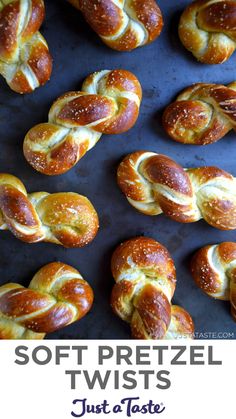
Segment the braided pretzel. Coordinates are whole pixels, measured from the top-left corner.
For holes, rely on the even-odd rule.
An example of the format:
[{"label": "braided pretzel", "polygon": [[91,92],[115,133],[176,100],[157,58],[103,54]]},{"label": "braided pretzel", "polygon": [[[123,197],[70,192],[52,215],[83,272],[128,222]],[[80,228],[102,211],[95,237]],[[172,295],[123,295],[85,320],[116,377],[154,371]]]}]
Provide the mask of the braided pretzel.
[{"label": "braided pretzel", "polygon": [[66,326],[80,319],[86,315],[91,308],[93,301],[93,292],[91,288],[78,271],[72,267],[59,262],[55,262],[47,265],[38,271],[30,283],[29,287],[25,288],[19,284],[9,283],[0,287],[0,339],[43,339],[46,333],[53,332]]},{"label": "braided pretzel", "polygon": [[236,243],[230,242],[225,242],[220,244],[207,246],[199,250],[192,259],[191,268],[193,277],[197,285],[208,295],[217,299],[225,300],[229,300],[231,305],[231,312],[234,320],[236,321]]},{"label": "braided pretzel", "polygon": [[194,330],[193,322],[189,314],[181,307],[171,305],[171,300],[175,291],[176,283],[176,277],[174,263],[166,248],[159,243],[152,239],[144,237],[138,237],[127,241],[119,246],[115,251],[112,258],[112,272],[116,283],[113,289],[111,299],[112,308],[116,314],[131,325],[132,335],[134,339],[155,339],[188,337],[192,337]]},{"label": "braided pretzel", "polygon": [[193,85],[186,89],[178,96],[177,100],[167,107],[163,115],[163,125],[166,131],[171,138],[178,142],[197,145],[204,145],[216,142],[233,129],[236,130],[236,81],[227,87],[222,85],[198,83]]},{"label": "braided pretzel", "polygon": [[163,20],[161,12],[155,0],[80,0],[69,0],[69,2],[82,12],[86,20],[96,33],[100,36],[104,43],[115,50],[124,51],[129,51],[152,42],[159,36],[163,27]]},{"label": "braided pretzel", "polygon": [[180,20],[179,29],[179,36],[184,46],[201,62],[211,64],[218,64],[222,63],[230,58],[236,48],[236,0],[231,0],[227,1],[221,0],[198,0],[189,5],[182,15]]},{"label": "braided pretzel", "polygon": [[45,9],[43,0],[0,0],[0,72],[6,80],[11,89],[18,93],[30,93],[38,87],[46,83],[50,77],[52,68],[52,60],[45,40],[38,30],[43,22],[45,15]]},{"label": "braided pretzel", "polygon": [[24,154],[27,160],[37,171],[49,175],[56,175],[64,173],[71,169],[81,158],[84,154],[94,146],[100,138],[102,134],[115,134],[122,133],[130,129],[135,123],[139,113],[139,109],[142,93],[140,84],[136,77],[130,72],[123,70],[116,70],[112,71],[103,71],[92,74],[85,81],[82,87],[83,92],[69,92],[59,98],[53,105],[50,110],[48,123],[40,124],[32,128],[25,137],[24,146]]},{"label": "braided pretzel", "polygon": [[5,230],[9,229],[18,239],[28,243],[32,243],[44,241],[62,245],[66,247],[81,247],[86,245],[93,240],[96,235],[98,228],[98,217],[96,212],[90,201],[87,198],[76,193],[57,193],[51,194],[44,192],[40,192],[27,194],[25,187],[19,179],[9,174],[0,174],[0,230]]},{"label": "braided pretzel", "polygon": [[157,215],[163,213],[172,219],[179,222],[186,223],[195,222],[203,218],[207,222],[213,227],[224,230],[231,230],[236,229],[236,179],[228,173],[216,167],[203,167],[191,169],[184,169],[174,161],[166,156],[144,151],[139,151],[127,156],[120,165],[118,169],[118,184],[132,206],[141,212],[148,215]]}]

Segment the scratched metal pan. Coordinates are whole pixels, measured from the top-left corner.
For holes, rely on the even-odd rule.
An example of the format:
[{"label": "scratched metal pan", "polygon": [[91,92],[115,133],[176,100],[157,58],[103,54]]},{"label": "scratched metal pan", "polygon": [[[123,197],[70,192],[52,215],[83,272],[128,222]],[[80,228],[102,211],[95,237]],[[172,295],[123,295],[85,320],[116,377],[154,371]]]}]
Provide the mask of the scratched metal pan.
[{"label": "scratched metal pan", "polygon": [[[41,266],[52,261],[60,260],[76,267],[91,284],[95,293],[95,303],[90,313],[78,323],[69,326],[47,337],[53,339],[123,339],[131,337],[129,327],[112,313],[109,302],[113,281],[110,269],[110,258],[115,247],[123,240],[140,235],[150,236],[159,241],[169,249],[175,261],[178,279],[174,302],[183,306],[191,313],[198,333],[224,333],[229,337],[236,329],[235,324],[231,318],[228,302],[215,301],[202,293],[195,285],[189,273],[189,261],[194,251],[203,245],[225,241],[235,240],[235,232],[225,232],[212,228],[203,221],[190,224],[179,224],[163,216],[151,217],[140,214],[133,209],[119,190],[116,183],[116,168],[121,159],[130,152],[141,149],[164,153],[186,167],[194,167],[204,165],[216,165],[236,175],[235,158],[235,134],[231,133],[216,144],[203,147],[181,145],[170,140],[163,131],[160,120],[163,109],[184,87],[195,82],[209,82],[230,83],[235,76],[235,55],[223,65],[213,66],[200,64],[181,46],[177,33],[177,26],[180,14],[189,1],[158,0],[164,15],[165,26],[160,38],[152,44],[129,53],[120,53],[107,48],[84,21],[81,15],[64,0],[54,1],[46,0],[47,18],[41,30],[48,41],[54,60],[53,74],[50,82],[30,95],[20,96],[10,91],[4,80],[0,79],[0,171],[12,173],[24,182],[28,191],[75,191],[87,196],[93,203],[100,216],[100,233],[90,245],[82,249],[67,249],[51,244],[24,244],[7,232],[0,232],[0,283],[13,281],[27,286],[33,275]],[[47,113],[53,100],[66,91],[79,89],[84,78],[95,70],[121,68],[122,66],[136,74],[143,86],[143,99],[140,116],[134,128],[124,135],[103,136],[99,143],[67,174],[56,177],[48,177],[35,172],[24,159],[22,152],[22,143],[25,134],[33,125],[47,120]]]}]

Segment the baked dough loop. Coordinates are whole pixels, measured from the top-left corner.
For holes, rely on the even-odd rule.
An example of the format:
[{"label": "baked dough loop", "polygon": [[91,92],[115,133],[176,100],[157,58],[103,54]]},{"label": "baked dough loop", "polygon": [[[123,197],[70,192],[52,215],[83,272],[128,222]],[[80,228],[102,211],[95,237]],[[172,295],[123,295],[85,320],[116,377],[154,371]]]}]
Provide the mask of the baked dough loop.
[{"label": "baked dough loop", "polygon": [[89,284],[85,281],[77,270],[72,267],[60,262],[54,262],[45,266],[38,271],[27,288],[15,283],[10,283],[0,286],[0,339],[43,339],[46,333],[54,332],[80,319],[86,315],[91,308],[93,301],[93,292]]},{"label": "baked dough loop", "polygon": [[236,130],[236,81],[227,86],[215,84],[209,84],[201,83],[195,84],[187,88],[178,96],[177,100],[167,107],[163,115],[163,124],[164,128],[170,137],[176,141],[187,144],[200,145],[205,145],[213,143],[219,140],[231,130]]},{"label": "baked dough loop", "polygon": [[113,255],[111,264],[113,276],[116,282],[112,292],[111,301],[112,307],[115,313],[122,319],[131,324],[132,336],[135,339],[156,339],[193,338],[194,326],[191,316],[183,308],[171,304],[171,300],[175,291],[176,283],[176,275],[173,261],[166,248],[154,240],[146,237],[137,237],[122,243],[115,251]]},{"label": "baked dough loop", "polygon": [[179,27],[179,34],[182,44],[200,61],[209,64],[218,64],[222,63],[230,58],[236,48],[236,1],[212,0],[198,0],[189,5],[183,13],[180,20]]},{"label": "baked dough loop", "polygon": [[123,51],[129,51],[152,42],[160,35],[163,27],[163,20],[161,12],[155,0],[69,0],[70,3],[80,10],[88,23],[101,38],[106,45],[116,50]]},{"label": "baked dough loop", "polygon": [[69,248],[76,247],[83,247],[92,241],[97,234],[99,223],[97,214],[91,202],[85,197],[76,193],[55,193],[51,194],[44,192],[39,192],[28,194],[24,186],[20,180],[14,176],[7,174],[0,174],[0,230],[9,230],[19,239],[28,243],[34,243],[44,241],[62,245]]},{"label": "baked dough loop", "polygon": [[0,0],[0,73],[6,80],[11,89],[18,93],[30,93],[40,86],[44,85],[49,80],[52,70],[52,59],[48,49],[47,43],[42,35],[40,34],[39,29],[45,17],[45,9],[43,0]]},{"label": "baked dough loop", "polygon": [[198,221],[202,218],[213,227],[223,230],[232,230],[236,229],[236,179],[230,174],[216,167],[204,167],[188,169],[184,169],[173,160],[166,156],[150,152],[139,151],[129,155],[123,160],[118,169],[118,182],[119,186],[131,205],[141,212],[148,215],[158,215],[163,213],[173,220],[184,223],[189,223]]},{"label": "baked dough loop", "polygon": [[211,245],[201,248],[194,256],[191,263],[191,271],[194,279],[199,288],[203,290],[208,295],[217,299],[230,301],[231,307],[231,311],[234,321],[236,321],[236,243],[232,242],[225,242],[215,245]]},{"label": "baked dough loop", "polygon": [[135,123],[139,114],[139,110],[142,94],[141,86],[137,78],[130,72],[123,70],[115,70],[111,71],[101,71],[93,74],[88,77],[83,84],[81,92],[69,92],[60,97],[53,105],[50,110],[48,123],[40,124],[32,128],[27,134],[24,141],[24,155],[33,168],[42,173],[49,175],[58,175],[66,172],[72,168],[85,154],[89,150],[94,146],[103,134],[120,134],[130,129]]}]

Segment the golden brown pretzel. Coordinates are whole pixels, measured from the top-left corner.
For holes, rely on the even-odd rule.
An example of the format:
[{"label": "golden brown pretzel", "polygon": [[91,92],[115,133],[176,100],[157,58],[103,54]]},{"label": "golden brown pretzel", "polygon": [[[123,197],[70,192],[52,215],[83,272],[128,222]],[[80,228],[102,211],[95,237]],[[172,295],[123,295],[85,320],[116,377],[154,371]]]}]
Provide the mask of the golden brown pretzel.
[{"label": "golden brown pretzel", "polygon": [[150,152],[138,151],[127,156],[120,165],[118,169],[118,184],[132,206],[147,215],[157,215],[163,213],[175,221],[186,223],[195,222],[203,218],[207,222],[212,226],[224,230],[231,230],[236,229],[236,179],[228,173],[216,167],[203,167],[185,170],[174,161],[166,156]]},{"label": "golden brown pretzel", "polygon": [[201,62],[211,64],[217,64],[222,63],[230,58],[236,48],[236,0],[198,0],[189,5],[183,13],[180,20],[179,27],[179,36],[184,46]]},{"label": "golden brown pretzel", "polygon": [[39,31],[39,29],[45,17],[45,9],[43,0],[0,0],[0,72],[6,80],[9,86],[17,93],[30,93],[38,87],[45,84],[50,77],[52,68],[52,59],[49,52],[47,43]]},{"label": "golden brown pretzel", "polygon": [[163,115],[163,125],[166,131],[174,140],[182,143],[198,145],[204,145],[214,143],[220,139],[232,129],[236,130],[236,81],[226,87],[222,85],[198,83],[191,86],[186,89],[178,96],[177,100],[167,107]]},{"label": "golden brown pretzel", "polygon": [[142,95],[141,87],[137,78],[130,72],[123,70],[116,70],[112,71],[101,71],[88,76],[82,87],[82,92],[69,92],[59,98],[53,105],[50,110],[48,123],[40,124],[32,128],[25,137],[24,146],[24,154],[28,162],[38,171],[48,175],[56,175],[64,173],[71,169],[87,151],[91,149],[97,142],[100,138],[102,134],[115,134],[122,133],[130,129],[135,123],[137,119]]},{"label": "golden brown pretzel", "polygon": [[131,325],[132,335],[134,339],[167,339],[185,337],[192,337],[194,330],[193,322],[189,314],[182,308],[178,306],[172,306],[171,302],[176,286],[176,275],[173,261],[166,248],[159,243],[152,239],[144,237],[137,237],[121,244],[114,252],[111,265],[114,278],[116,282],[112,292],[111,300],[112,308],[116,314]]},{"label": "golden brown pretzel", "polygon": [[155,0],[69,0],[69,2],[82,12],[86,20],[94,30],[108,46],[116,50],[123,51],[129,51],[154,41],[160,34],[163,27],[163,21],[161,12]]},{"label": "golden brown pretzel", "polygon": [[96,212],[90,201],[85,197],[76,193],[57,193],[51,194],[44,192],[40,192],[28,194],[22,182],[17,178],[8,174],[0,174],[0,230],[5,230],[9,229],[18,239],[28,243],[33,243],[43,241],[62,245],[66,247],[81,247],[86,245],[93,240],[96,235],[98,228],[98,217]]},{"label": "golden brown pretzel", "polygon": [[231,305],[231,312],[234,320],[236,321],[236,243],[232,242],[224,242],[217,245],[211,245],[201,248],[194,256],[191,263],[191,269],[193,277],[197,285],[208,295],[217,299],[225,300],[229,300]]},{"label": "golden brown pretzel", "polygon": [[93,301],[93,292],[91,288],[78,271],[72,267],[60,262],[54,262],[45,266],[38,271],[30,283],[29,287],[25,288],[18,284],[10,283],[0,286],[0,339],[43,339],[46,333],[53,332],[66,326],[84,317],[91,308]]}]

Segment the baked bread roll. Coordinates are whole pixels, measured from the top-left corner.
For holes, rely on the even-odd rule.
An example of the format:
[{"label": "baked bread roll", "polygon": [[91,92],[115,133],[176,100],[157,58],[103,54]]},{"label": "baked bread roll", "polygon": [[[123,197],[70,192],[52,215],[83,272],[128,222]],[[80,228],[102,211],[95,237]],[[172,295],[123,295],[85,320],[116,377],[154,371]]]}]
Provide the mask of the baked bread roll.
[{"label": "baked bread roll", "polygon": [[224,230],[231,230],[236,229],[236,179],[228,173],[216,167],[204,167],[189,169],[184,169],[173,160],[166,156],[150,152],[139,151],[129,155],[123,160],[118,169],[118,182],[119,186],[131,205],[141,212],[148,215],[158,215],[163,213],[173,220],[184,223],[196,222],[202,218],[213,227]]},{"label": "baked bread roll", "polygon": [[220,139],[232,129],[236,130],[236,81],[227,86],[214,84],[197,83],[187,88],[178,96],[176,101],[169,105],[166,109],[163,115],[163,124],[164,128],[170,137],[176,141],[187,144],[200,145],[204,145],[214,143]]},{"label": "baked bread roll", "polygon": [[62,245],[69,248],[85,246],[92,241],[97,234],[99,223],[97,214],[92,204],[87,198],[76,193],[57,193],[51,194],[44,192],[39,192],[28,194],[22,182],[17,178],[8,174],[0,174],[0,230],[9,230],[19,239],[28,243],[34,243],[44,241]]},{"label": "baked bread roll", "polygon": [[114,312],[123,320],[130,323],[133,339],[162,339],[185,338],[192,338],[194,331],[194,325],[191,317],[182,307],[171,305],[171,300],[175,291],[176,283],[176,275],[173,261],[166,248],[159,243],[152,239],[144,237],[137,237],[121,244],[115,251],[112,257],[111,267],[113,276],[116,282],[112,292],[111,303]]},{"label": "baked bread roll", "polygon": [[46,333],[53,332],[66,326],[80,319],[86,315],[91,308],[93,301],[93,292],[89,284],[84,280],[79,272],[71,266],[58,262],[54,262],[45,266],[38,271],[27,288],[15,283],[9,283],[0,287],[0,339],[43,339]]},{"label": "baked bread roll", "polygon": [[137,78],[130,72],[123,70],[115,70],[113,71],[101,71],[93,74],[88,77],[83,84],[81,92],[69,92],[60,97],[53,105],[50,110],[48,123],[40,124],[32,128],[27,134],[24,141],[24,154],[26,159],[33,168],[42,173],[49,175],[58,175],[66,172],[72,168],[84,155],[89,150],[94,146],[100,138],[102,134],[120,134],[130,129],[135,123],[138,117],[142,93],[141,87]]},{"label": "baked bread roll", "polygon": [[231,307],[231,311],[234,321],[236,321],[236,243],[232,242],[224,242],[217,245],[211,245],[204,247],[197,252],[193,258],[191,264],[191,271],[194,279],[199,288],[203,290],[208,296],[218,299],[230,301]]},{"label": "baked bread roll", "polygon": [[11,89],[18,93],[30,93],[40,86],[44,85],[49,80],[52,70],[52,59],[49,52],[47,43],[39,31],[41,25],[45,16],[44,0],[2,0],[0,3],[0,73],[6,80]]},{"label": "baked bread roll", "polygon": [[236,0],[197,0],[188,6],[181,16],[179,27],[179,36],[184,46],[201,62],[209,64],[218,64],[222,63],[230,58],[236,48]]},{"label": "baked bread roll", "polygon": [[100,37],[106,45],[116,50],[123,51],[129,51],[152,42],[159,36],[163,27],[163,20],[161,12],[155,0],[130,0],[126,1],[122,0],[69,0],[69,2],[82,12],[86,20],[93,29]]}]

